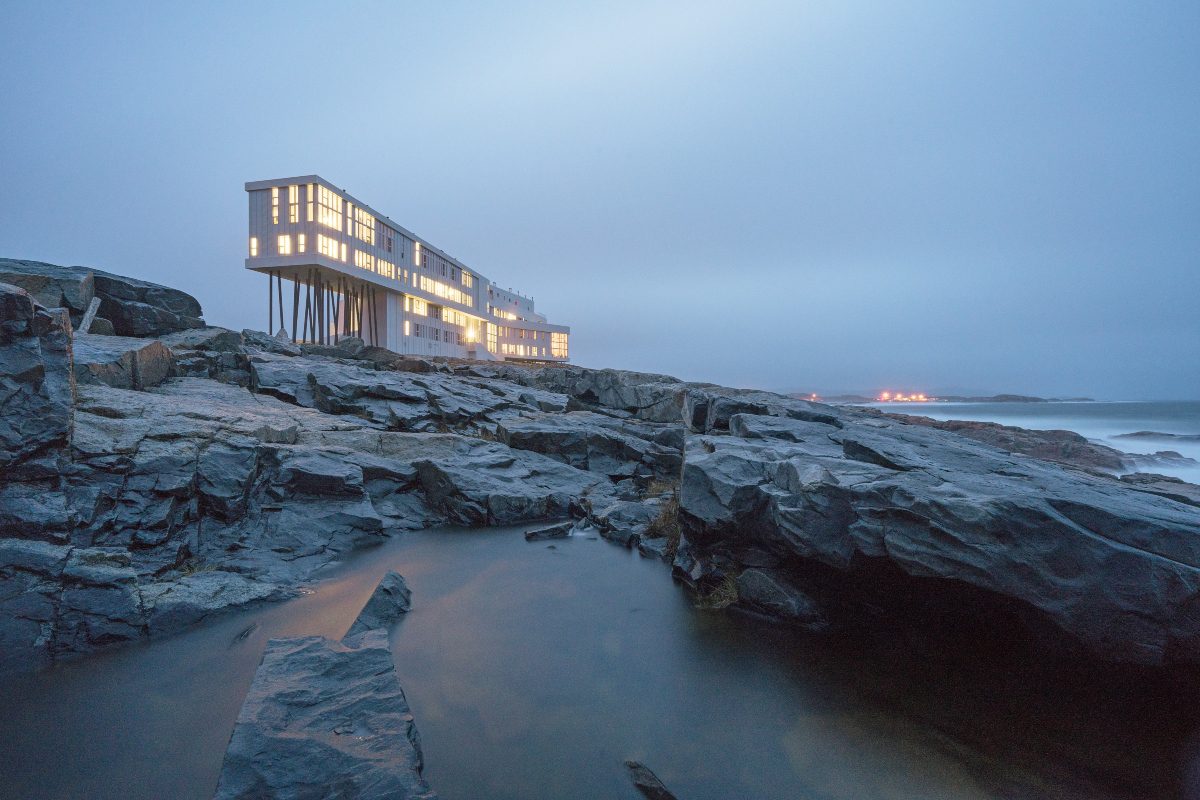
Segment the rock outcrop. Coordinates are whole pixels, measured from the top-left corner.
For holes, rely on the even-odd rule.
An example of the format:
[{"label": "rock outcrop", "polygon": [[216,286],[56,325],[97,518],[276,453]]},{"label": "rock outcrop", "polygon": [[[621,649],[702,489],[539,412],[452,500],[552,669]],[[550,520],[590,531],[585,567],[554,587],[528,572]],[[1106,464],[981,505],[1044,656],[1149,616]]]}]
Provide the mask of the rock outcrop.
[{"label": "rock outcrop", "polygon": [[423,764],[419,738],[408,703],[398,682],[385,629],[365,632],[351,643],[337,643],[317,636],[270,640],[240,713],[225,756],[215,798],[229,800],[262,797],[338,797],[387,800],[430,800],[436,796],[421,775]]},{"label": "rock outcrop", "polygon": [[366,604],[346,634],[344,641],[368,631],[382,629],[386,631],[390,625],[411,609],[411,591],[402,576],[394,571],[389,571],[379,583]]},{"label": "rock outcrop", "polygon": [[[166,634],[231,608],[288,597],[353,550],[404,530],[443,524],[491,525],[564,520],[673,565],[674,574],[705,595],[720,587],[722,602],[818,631],[866,609],[898,609],[918,597],[924,610],[954,609],[964,598],[1013,610],[1012,617],[1107,659],[1152,664],[1200,661],[1200,525],[1190,485],[1150,478],[1125,480],[1047,461],[1079,443],[1068,436],[1035,459],[1019,452],[1038,437],[1004,430],[1003,449],[958,431],[863,410],[618,370],[407,358],[349,340],[330,347],[298,346],[267,333],[191,327],[201,313],[183,293],[87,270],[0,262],[60,309],[45,308],[24,288],[0,285],[0,649],[1,669],[34,667],[111,645]],[[179,319],[138,327],[127,314],[124,331],[160,330],[150,337],[72,336],[70,315],[90,301],[89,291],[120,302],[150,305]]]}]

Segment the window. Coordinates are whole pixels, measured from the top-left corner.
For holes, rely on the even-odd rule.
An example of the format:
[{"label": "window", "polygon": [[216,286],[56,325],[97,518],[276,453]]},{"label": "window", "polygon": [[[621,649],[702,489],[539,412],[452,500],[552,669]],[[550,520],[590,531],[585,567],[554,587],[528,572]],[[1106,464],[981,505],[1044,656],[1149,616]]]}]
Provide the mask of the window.
[{"label": "window", "polygon": [[497,338],[497,326],[491,323],[487,323],[487,349],[489,352],[496,353],[498,345]]},{"label": "window", "polygon": [[318,210],[318,222],[328,227],[340,230],[342,226],[343,208],[343,200],[340,196],[323,186],[318,186],[317,200]]},{"label": "window", "polygon": [[297,235],[297,250],[300,254],[306,252],[306,235],[302,233]]},{"label": "window", "polygon": [[289,185],[288,190],[288,207],[289,223],[297,223],[299,220],[299,185]]},{"label": "window", "polygon": [[462,283],[464,287],[468,288],[472,288],[474,285],[474,278],[469,272],[463,271],[461,275]]},{"label": "window", "polygon": [[405,310],[421,316],[428,316],[428,303],[423,299],[405,295]]},{"label": "window", "polygon": [[277,251],[279,255],[292,255],[292,241],[290,235],[279,235],[277,241]]},{"label": "window", "polygon": [[393,278],[395,277],[395,267],[392,263],[381,258],[376,258],[376,272],[384,277]]},{"label": "window", "polygon": [[354,251],[354,264],[358,267],[369,270],[374,271],[375,267],[375,259],[371,254],[358,250]]},{"label": "window", "polygon": [[405,320],[403,324],[403,330],[405,336],[411,336],[411,323],[409,320]]},{"label": "window", "polygon": [[347,203],[346,210],[346,234],[353,234],[353,219],[354,205],[351,203]]},{"label": "window", "polygon": [[[317,251],[321,254],[333,259],[339,259],[339,244],[337,240],[318,233],[317,242]],[[344,250],[345,244],[340,246],[341,260],[344,260]]]},{"label": "window", "polygon": [[568,358],[568,333],[551,332],[551,353],[554,358]]},{"label": "window", "polygon": [[273,224],[279,224],[279,187],[272,187],[272,214]]},{"label": "window", "polygon": [[414,266],[421,266],[421,244],[418,242],[414,244]]},{"label": "window", "polygon": [[311,222],[314,221],[314,201],[316,194],[316,188],[315,184],[308,184],[307,207],[307,221]]},{"label": "window", "polygon": [[386,238],[386,249],[389,253],[393,252],[393,237],[389,234]]},{"label": "window", "polygon": [[363,241],[369,244],[375,244],[375,218],[368,212],[361,208],[354,209],[355,231],[355,235]]},{"label": "window", "polygon": [[249,253],[250,257],[257,257],[258,253],[258,237],[250,237],[249,242]]},{"label": "window", "polygon": [[473,306],[473,298],[460,290],[449,285],[429,278],[425,276],[419,276],[419,288],[440,298],[466,306]]}]

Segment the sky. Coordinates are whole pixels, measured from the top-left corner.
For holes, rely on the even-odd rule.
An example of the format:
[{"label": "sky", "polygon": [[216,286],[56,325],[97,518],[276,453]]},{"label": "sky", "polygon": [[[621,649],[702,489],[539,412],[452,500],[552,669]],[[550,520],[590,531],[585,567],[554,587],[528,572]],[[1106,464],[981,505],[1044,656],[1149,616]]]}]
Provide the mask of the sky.
[{"label": "sky", "polygon": [[1200,400],[1200,2],[680,2],[74,3],[9,1],[0,32],[0,256],[85,265],[182,288],[199,298],[210,325],[266,328],[267,279],[246,269],[247,181],[317,173],[502,285],[530,294],[550,320],[572,325],[572,361],[588,366],[645,370],[736,386],[829,393],[892,390]]}]

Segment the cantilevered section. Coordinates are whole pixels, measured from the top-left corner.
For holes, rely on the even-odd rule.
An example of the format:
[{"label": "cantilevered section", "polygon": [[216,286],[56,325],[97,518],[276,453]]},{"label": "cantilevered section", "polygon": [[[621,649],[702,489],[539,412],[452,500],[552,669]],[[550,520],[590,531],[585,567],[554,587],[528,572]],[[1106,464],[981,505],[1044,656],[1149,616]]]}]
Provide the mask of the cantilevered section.
[{"label": "cantilevered section", "polygon": [[499,288],[488,279],[319,176],[309,175],[245,183],[249,199],[249,238],[246,268],[269,275],[269,324],[272,331],[284,330],[295,341],[333,343],[344,336],[356,336],[399,353],[487,359],[520,359],[567,362],[569,327],[548,323],[543,315],[535,312],[532,298]]}]

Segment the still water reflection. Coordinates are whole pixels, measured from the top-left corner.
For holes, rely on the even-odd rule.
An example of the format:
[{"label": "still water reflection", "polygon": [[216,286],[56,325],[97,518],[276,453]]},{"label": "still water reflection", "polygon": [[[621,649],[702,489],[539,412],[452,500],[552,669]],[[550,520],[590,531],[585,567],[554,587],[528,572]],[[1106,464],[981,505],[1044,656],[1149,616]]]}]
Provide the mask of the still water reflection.
[{"label": "still water reflection", "polygon": [[684,800],[743,798],[975,798],[1013,796],[1078,796],[1044,783],[1043,773],[1075,777],[1089,759],[1127,759],[1161,775],[1104,796],[1170,795],[1181,730],[1148,719],[1104,750],[1112,729],[1153,699],[1136,697],[1107,716],[1077,709],[1072,697],[1022,697],[1018,682],[917,661],[904,652],[879,651],[810,638],[736,615],[696,610],[664,566],[601,541],[580,537],[554,543],[526,543],[516,530],[442,530],[406,535],[353,559],[311,594],[292,602],[231,617],[170,639],[93,658],[0,685],[1,794],[25,798],[206,798],[213,792],[228,735],[268,637],[306,634],[341,636],[386,570],[399,569],[413,590],[414,609],[392,631],[396,665],[423,739],[429,780],[445,800],[524,798],[635,798],[621,764],[628,758],[643,760]]}]

